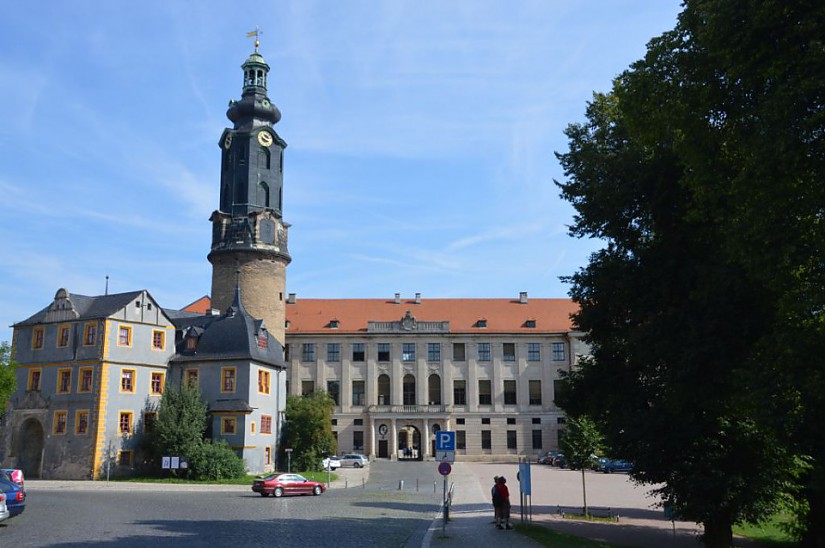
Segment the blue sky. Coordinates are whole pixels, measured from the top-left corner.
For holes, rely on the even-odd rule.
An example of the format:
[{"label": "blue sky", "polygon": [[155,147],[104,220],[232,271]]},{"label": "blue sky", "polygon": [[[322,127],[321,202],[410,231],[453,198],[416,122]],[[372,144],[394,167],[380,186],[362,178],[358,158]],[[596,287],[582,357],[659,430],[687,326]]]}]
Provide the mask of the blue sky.
[{"label": "blue sky", "polygon": [[254,47],[246,32],[261,27],[260,51],[270,65],[269,96],[284,114],[275,131],[289,144],[285,156],[284,219],[291,224],[286,288],[300,297],[349,298],[421,294],[426,297],[516,297],[521,290],[534,297],[565,297],[568,289],[558,279],[581,268],[598,243],[567,236],[573,209],[559,198],[553,180],[564,176],[553,152],[566,150],[565,126],[580,121],[593,91],[608,91],[613,78],[642,55],[649,39],[673,27],[681,5],[678,0],[408,1],[168,1],[60,1],[6,3],[0,30],[0,340],[11,340],[11,326],[49,303],[60,286],[79,294],[103,294],[107,274],[111,293],[147,288],[164,307],[180,308],[210,291],[210,214],[218,205],[220,133],[232,124],[225,117],[228,100],[241,98],[242,63]]}]

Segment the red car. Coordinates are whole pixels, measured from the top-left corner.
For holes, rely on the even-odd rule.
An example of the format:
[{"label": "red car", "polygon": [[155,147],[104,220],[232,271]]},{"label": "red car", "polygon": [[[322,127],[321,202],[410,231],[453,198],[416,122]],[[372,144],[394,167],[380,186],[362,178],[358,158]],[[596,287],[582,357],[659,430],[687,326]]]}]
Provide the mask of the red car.
[{"label": "red car", "polygon": [[319,495],[327,490],[325,484],[320,482],[310,481],[298,474],[288,473],[274,473],[254,480],[252,486],[252,491],[258,493],[265,497],[271,494],[276,497],[280,497],[286,495]]}]

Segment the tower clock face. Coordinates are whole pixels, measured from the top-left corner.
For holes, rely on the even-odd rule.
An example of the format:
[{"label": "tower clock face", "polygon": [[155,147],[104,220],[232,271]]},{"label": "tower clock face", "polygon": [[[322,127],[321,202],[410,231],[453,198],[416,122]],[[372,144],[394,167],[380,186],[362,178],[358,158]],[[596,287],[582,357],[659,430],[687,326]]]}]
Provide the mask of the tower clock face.
[{"label": "tower clock face", "polygon": [[229,149],[231,145],[232,141],[232,134],[228,133],[225,137],[223,143],[223,145],[225,149]]},{"label": "tower clock face", "polygon": [[261,131],[258,135],[258,141],[262,146],[267,147],[271,146],[273,142],[273,137],[269,132],[265,131]]}]

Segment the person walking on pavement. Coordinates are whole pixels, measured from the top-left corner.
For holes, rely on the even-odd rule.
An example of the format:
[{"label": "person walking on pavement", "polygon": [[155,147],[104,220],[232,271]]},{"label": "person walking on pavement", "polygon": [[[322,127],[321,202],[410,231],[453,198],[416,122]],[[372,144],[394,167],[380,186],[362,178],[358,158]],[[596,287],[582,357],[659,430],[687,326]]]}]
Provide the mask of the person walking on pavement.
[{"label": "person walking on pavement", "polygon": [[500,517],[499,513],[500,505],[498,504],[498,500],[496,492],[499,478],[498,476],[494,476],[494,482],[491,491],[492,502],[494,509],[494,519],[497,526],[499,525]]},{"label": "person walking on pavement", "polygon": [[493,498],[496,509],[496,525],[498,529],[512,529],[510,522],[510,509],[509,490],[506,484],[506,478],[502,477],[497,477],[494,489],[494,494]]}]

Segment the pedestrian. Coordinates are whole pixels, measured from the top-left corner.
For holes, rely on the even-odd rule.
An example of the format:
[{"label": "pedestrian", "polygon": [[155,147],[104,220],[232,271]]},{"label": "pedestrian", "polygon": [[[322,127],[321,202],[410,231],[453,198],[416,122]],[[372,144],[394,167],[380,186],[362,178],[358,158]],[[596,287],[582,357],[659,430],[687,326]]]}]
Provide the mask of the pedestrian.
[{"label": "pedestrian", "polygon": [[493,476],[493,486],[490,490],[490,494],[493,499],[493,514],[495,517],[496,528],[497,526],[500,530],[499,523],[501,518],[500,514],[501,504],[497,493],[498,485],[498,476]]},{"label": "pedestrian", "polygon": [[506,478],[502,476],[497,478],[495,489],[494,503],[498,501],[497,516],[497,529],[511,529],[513,528],[510,522],[510,509],[509,490],[506,484]]}]

